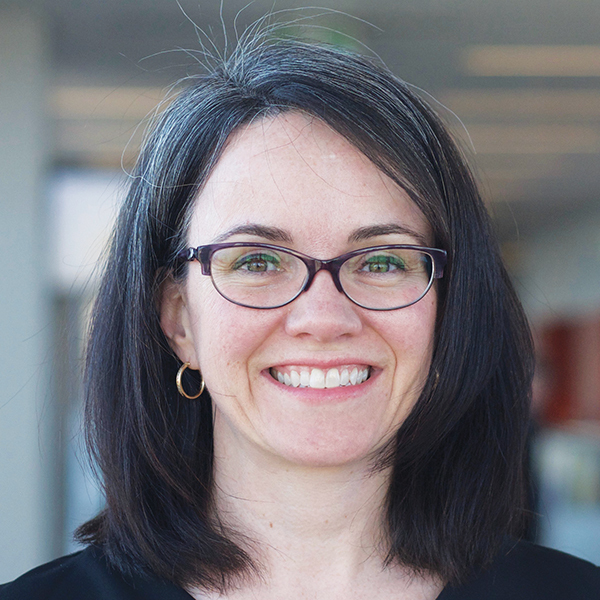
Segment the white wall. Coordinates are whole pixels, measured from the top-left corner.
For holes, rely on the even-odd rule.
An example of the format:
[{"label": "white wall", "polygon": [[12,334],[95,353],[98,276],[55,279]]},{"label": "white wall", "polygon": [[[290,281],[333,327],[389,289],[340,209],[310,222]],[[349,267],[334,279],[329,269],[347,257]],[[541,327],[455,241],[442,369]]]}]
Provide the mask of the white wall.
[{"label": "white wall", "polygon": [[531,320],[536,322],[557,317],[572,317],[596,313],[600,311],[600,198],[597,205],[584,211],[578,210],[548,225],[541,227],[536,233],[528,234],[522,241],[519,248],[520,264],[517,276],[517,287]]},{"label": "white wall", "polygon": [[45,299],[46,243],[41,192],[46,155],[41,141],[45,138],[44,99],[44,37],[40,23],[31,9],[0,9],[0,581],[4,581],[50,557],[52,521],[46,514],[52,513],[54,497],[50,486],[55,462],[53,445],[46,442],[48,429],[54,425],[53,407],[48,378],[48,343],[50,326]]}]

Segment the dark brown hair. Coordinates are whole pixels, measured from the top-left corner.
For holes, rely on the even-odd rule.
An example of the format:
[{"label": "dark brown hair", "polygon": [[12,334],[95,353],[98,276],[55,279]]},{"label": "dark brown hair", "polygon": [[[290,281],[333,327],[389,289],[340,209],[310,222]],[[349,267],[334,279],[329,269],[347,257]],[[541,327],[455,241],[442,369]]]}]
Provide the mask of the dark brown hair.
[{"label": "dark brown hair", "polygon": [[79,529],[78,539],[102,545],[110,562],[123,571],[151,572],[181,585],[191,583],[223,591],[234,577],[252,573],[253,563],[234,533],[223,530],[212,508],[212,419],[209,392],[194,403],[179,396],[173,383],[179,365],[161,330],[157,308],[157,291],[165,272],[177,270],[176,255],[186,246],[187,224],[198,192],[234,130],[262,116],[297,110],[323,120],[346,138],[405,189],[432,225],[435,246],[448,251],[449,262],[439,288],[437,331],[430,375],[417,403],[379,465],[393,466],[387,504],[389,559],[418,570],[428,570],[453,583],[492,560],[506,535],[518,533],[521,521],[523,447],[527,428],[532,351],[528,325],[501,261],[476,184],[462,156],[438,116],[407,86],[375,60],[334,48],[299,41],[253,42],[247,38],[230,57],[194,78],[161,115],[142,152],[112,239],[108,260],[93,313],[86,365],[87,420],[91,450],[102,474],[106,496],[106,510]]}]

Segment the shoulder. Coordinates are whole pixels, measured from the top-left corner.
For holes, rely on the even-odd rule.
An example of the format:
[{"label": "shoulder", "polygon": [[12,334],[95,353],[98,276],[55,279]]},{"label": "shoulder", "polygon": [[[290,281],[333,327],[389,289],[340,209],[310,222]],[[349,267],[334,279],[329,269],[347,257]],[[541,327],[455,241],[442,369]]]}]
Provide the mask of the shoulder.
[{"label": "shoulder", "polygon": [[524,542],[515,542],[507,546],[492,566],[487,570],[477,574],[464,585],[456,588],[449,587],[440,595],[439,600],[517,600],[600,600],[600,568],[588,562],[558,551]]},{"label": "shoulder", "polygon": [[83,551],[63,557],[36,568],[11,582],[0,586],[0,600],[72,600],[84,598],[92,600],[190,600],[190,596],[183,590],[167,582],[136,577],[128,578],[111,569],[98,549],[91,547]]}]

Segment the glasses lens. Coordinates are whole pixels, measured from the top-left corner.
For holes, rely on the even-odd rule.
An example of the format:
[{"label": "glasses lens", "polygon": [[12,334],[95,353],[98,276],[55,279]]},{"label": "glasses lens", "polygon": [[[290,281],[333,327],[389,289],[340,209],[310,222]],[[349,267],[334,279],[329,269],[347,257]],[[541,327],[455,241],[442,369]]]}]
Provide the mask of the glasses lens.
[{"label": "glasses lens", "polygon": [[415,303],[427,292],[433,280],[433,265],[431,256],[417,249],[390,248],[373,249],[352,257],[343,264],[340,273],[341,284],[347,295],[356,303],[366,308],[384,310],[399,308]]},{"label": "glasses lens", "polygon": [[245,306],[257,308],[271,308],[283,305],[290,301],[300,292],[308,275],[307,267],[300,259],[281,250],[248,245],[220,249],[211,256],[211,276],[216,289],[228,300]]}]

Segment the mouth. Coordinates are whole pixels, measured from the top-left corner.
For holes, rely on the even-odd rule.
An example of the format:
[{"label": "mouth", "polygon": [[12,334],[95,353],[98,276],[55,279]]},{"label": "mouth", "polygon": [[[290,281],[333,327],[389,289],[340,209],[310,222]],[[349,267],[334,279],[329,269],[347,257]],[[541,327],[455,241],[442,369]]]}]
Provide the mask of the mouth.
[{"label": "mouth", "polygon": [[326,369],[315,368],[306,366],[296,366],[274,367],[269,369],[270,376],[282,384],[291,387],[302,388],[325,389],[354,386],[360,385],[369,379],[372,373],[372,367],[368,365],[344,365],[344,366]]}]

